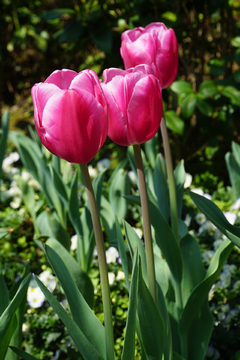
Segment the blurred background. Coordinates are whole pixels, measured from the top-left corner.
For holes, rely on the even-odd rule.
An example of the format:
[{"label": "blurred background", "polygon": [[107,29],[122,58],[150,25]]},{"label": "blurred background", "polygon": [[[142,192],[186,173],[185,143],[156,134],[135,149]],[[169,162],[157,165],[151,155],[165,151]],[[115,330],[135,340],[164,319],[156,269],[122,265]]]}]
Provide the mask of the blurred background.
[{"label": "blurred background", "polygon": [[[27,133],[27,124],[34,125],[33,110],[30,91],[34,83],[43,81],[56,69],[68,68],[78,71],[88,68],[95,70],[100,77],[105,68],[114,67],[124,68],[120,54],[121,32],[140,26],[144,27],[151,22],[162,22],[174,29],[179,43],[179,68],[176,80],[183,80],[190,84],[191,91],[186,93],[182,87],[173,86],[163,91],[165,109],[168,114],[167,122],[170,133],[171,145],[175,164],[184,158],[186,170],[195,176],[195,182],[207,182],[207,189],[215,188],[220,179],[226,186],[229,180],[224,159],[225,153],[230,150],[232,140],[240,144],[240,0],[204,0],[200,2],[193,0],[106,0],[85,1],[67,0],[1,0],[0,5],[0,100],[1,114],[6,108],[10,108],[10,129],[18,129]],[[124,156],[126,149],[118,147],[106,141],[105,152],[117,162]]]}]

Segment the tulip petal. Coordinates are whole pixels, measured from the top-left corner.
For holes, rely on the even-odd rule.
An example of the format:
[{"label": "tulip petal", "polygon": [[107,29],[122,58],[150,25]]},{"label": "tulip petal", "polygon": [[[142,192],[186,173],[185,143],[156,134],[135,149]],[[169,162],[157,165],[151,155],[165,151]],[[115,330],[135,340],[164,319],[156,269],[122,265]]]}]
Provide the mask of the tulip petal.
[{"label": "tulip petal", "polygon": [[156,54],[156,46],[155,42],[152,37],[151,34],[145,33],[144,32],[137,40],[132,42],[128,42],[124,41],[122,42],[121,51],[121,55],[123,59],[125,67],[125,68],[134,67],[137,65],[142,64],[151,64],[155,58]]},{"label": "tulip petal", "polygon": [[92,95],[87,92],[82,90],[81,93],[71,89],[57,93],[49,99],[43,112],[43,125],[46,131],[44,146],[50,145],[58,156],[65,159],[70,162],[79,163],[87,163],[94,157],[99,149],[100,143],[103,143],[103,133],[101,123],[99,120],[104,114],[104,109]]},{"label": "tulip petal", "polygon": [[127,71],[117,68],[108,68],[110,69],[105,69],[103,72],[103,79],[105,84],[111,81],[115,76],[120,75],[124,76],[126,72]]},{"label": "tulip petal", "polygon": [[49,83],[54,84],[60,88],[60,89],[64,90],[69,88],[72,81],[75,77],[77,74],[75,71],[66,69],[62,69],[64,70],[57,70],[52,73],[45,81],[45,83]]},{"label": "tulip petal", "polygon": [[47,102],[53,95],[61,90],[55,85],[53,84],[39,83],[34,85],[31,91],[31,94],[34,106],[34,114],[35,122],[37,127],[40,128],[42,127],[42,116],[44,108]]},{"label": "tulip petal", "polygon": [[133,92],[131,100],[130,100],[127,112],[128,114],[128,136],[129,144],[133,144],[136,143],[140,144],[149,140],[155,135],[159,128],[162,115],[162,99],[160,85],[157,79],[154,76],[150,75],[149,76],[142,78],[136,85]]}]

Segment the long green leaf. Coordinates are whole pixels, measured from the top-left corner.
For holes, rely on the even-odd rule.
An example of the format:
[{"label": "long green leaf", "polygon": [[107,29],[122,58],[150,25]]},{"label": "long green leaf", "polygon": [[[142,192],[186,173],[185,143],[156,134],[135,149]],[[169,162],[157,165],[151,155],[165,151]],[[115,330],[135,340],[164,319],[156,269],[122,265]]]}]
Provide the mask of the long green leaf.
[{"label": "long green leaf", "polygon": [[12,350],[13,351],[20,356],[25,360],[37,360],[37,358],[31,355],[20,349],[13,346],[10,346],[10,347]]},{"label": "long green leaf", "polygon": [[1,296],[0,297],[0,317],[8,305],[9,303],[9,294],[8,289],[5,282],[4,278],[2,274],[1,267],[0,268],[0,292]]},{"label": "long green leaf", "polygon": [[25,277],[20,286],[14,297],[6,309],[5,309],[0,318],[0,350],[1,348],[0,356],[0,360],[3,360],[7,350],[8,345],[14,332],[16,328],[17,324],[15,313],[21,302],[23,298],[26,294],[31,275],[29,273],[29,275]]},{"label": "long green leaf", "polygon": [[232,153],[228,152],[225,156],[225,159],[228,171],[230,180],[232,186],[233,192],[233,196],[235,202],[240,196],[240,166],[235,157]]},{"label": "long green leaf", "polygon": [[165,328],[163,319],[148,289],[143,279],[142,274],[140,262],[139,263],[138,281],[137,296],[137,311],[139,322],[140,327],[142,344],[144,348],[146,355],[146,359],[151,360],[155,359],[157,360],[161,360],[164,350]]},{"label": "long green leaf", "polygon": [[130,251],[132,259],[134,258],[135,248],[139,249],[138,250],[138,253],[141,259],[142,265],[142,271],[144,279],[147,283],[147,269],[146,258],[145,249],[140,238],[138,236],[134,230],[128,223],[124,221],[124,227],[126,236]]},{"label": "long green leaf", "polygon": [[127,319],[126,330],[125,334],[123,350],[122,355],[122,360],[134,360],[135,350],[135,341],[136,321],[136,317],[137,295],[137,288],[138,266],[137,267],[138,260],[138,253],[139,252],[135,251],[133,262],[133,266],[131,282],[129,297],[128,315]]},{"label": "long green leaf", "polygon": [[114,214],[116,214],[119,220],[125,218],[128,208],[128,204],[127,200],[122,196],[130,195],[130,180],[128,175],[123,169],[119,169],[118,172],[110,185],[109,192],[109,201],[112,206]]},{"label": "long green leaf", "polygon": [[118,245],[118,248],[120,255],[122,265],[128,290],[130,289],[130,285],[128,277],[129,277],[128,270],[128,265],[126,252],[124,240],[119,223],[116,217],[116,229]]},{"label": "long green leaf", "polygon": [[[76,323],[68,314],[59,303],[56,299],[51,293],[42,283],[36,276],[34,276],[35,280],[45,296],[48,301],[54,310],[62,321],[66,327],[69,333],[80,353],[85,360],[105,360],[106,358],[102,356],[90,342],[84,334],[80,329]],[[89,322],[89,327],[91,324]]]},{"label": "long green leaf", "polygon": [[154,182],[155,192],[157,197],[158,203],[158,207],[163,216],[167,223],[168,222],[169,222],[170,213],[169,192],[166,173],[166,166],[165,161],[161,154],[158,154],[156,161],[156,165],[154,171]]},{"label": "long green leaf", "polygon": [[2,172],[2,163],[4,158],[5,150],[7,142],[8,134],[9,113],[9,112],[10,111],[6,110],[3,115],[2,118],[2,134],[0,140],[0,178],[1,180]]},{"label": "long green leaf", "polygon": [[50,247],[46,245],[46,253],[50,263],[53,269],[61,284],[67,298],[71,311],[74,320],[77,325],[84,335],[88,340],[97,350],[101,355],[101,356],[105,358],[105,332],[103,326],[87,304],[79,291],[68,270],[64,262],[56,252]]},{"label": "long green leaf", "polygon": [[230,224],[222,212],[213,202],[209,200],[204,197],[192,192],[188,192],[194,202],[197,206],[206,216],[220,231],[236,245],[240,248],[240,228],[236,226]]},{"label": "long green leaf", "polygon": [[188,333],[187,332],[194,319],[199,313],[204,302],[206,300],[211,287],[215,282],[225,262],[228,257],[234,246],[235,245],[228,240],[225,240],[218,249],[215,254],[207,271],[206,276],[200,284],[194,288],[189,297],[182,313],[181,318],[179,324],[179,333],[184,335]]},{"label": "long green leaf", "polygon": [[46,243],[49,246],[59,255],[66,266],[71,276],[81,293],[88,304],[91,308],[93,307],[94,297],[94,291],[92,283],[90,279],[86,273],[82,270],[79,264],[63,246],[56,239],[50,238],[49,238]]},{"label": "long green leaf", "polygon": [[176,189],[177,200],[178,216],[181,220],[182,212],[182,204],[183,200],[184,186],[186,175],[184,165],[184,160],[181,160],[178,164],[175,170],[174,169],[174,174]]},{"label": "long green leaf", "polygon": [[[166,260],[174,278],[176,282],[181,283],[182,275],[182,258],[179,244],[174,236],[170,227],[157,207],[149,200],[150,215],[151,219],[151,223],[155,229],[156,241],[161,250],[163,255]],[[128,196],[127,199],[136,204],[140,205],[140,198],[136,196]]]}]

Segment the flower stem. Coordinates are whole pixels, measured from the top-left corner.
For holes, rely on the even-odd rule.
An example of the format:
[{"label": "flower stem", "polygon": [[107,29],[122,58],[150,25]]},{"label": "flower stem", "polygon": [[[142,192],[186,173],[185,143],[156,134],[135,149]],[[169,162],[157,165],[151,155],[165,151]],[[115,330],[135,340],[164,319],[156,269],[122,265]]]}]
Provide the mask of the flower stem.
[{"label": "flower stem", "polygon": [[95,236],[96,243],[99,262],[100,277],[101,283],[103,306],[106,341],[106,360],[114,360],[114,339],[113,335],[112,314],[110,291],[108,277],[108,271],[107,266],[105,249],[103,235],[100,220],[99,214],[95,197],[91,181],[88,170],[87,164],[80,164],[83,179],[89,203],[93,225]]},{"label": "flower stem", "polygon": [[171,152],[168,135],[164,116],[162,116],[161,125],[160,125],[162,136],[163,143],[166,162],[167,173],[169,185],[170,208],[171,214],[171,224],[173,233],[178,241],[179,241],[178,220],[177,198],[176,193],[176,189],[172,161]]},{"label": "flower stem", "polygon": [[141,153],[141,148],[139,144],[132,145],[133,146],[136,163],[139,182],[140,195],[141,201],[143,221],[143,226],[145,243],[146,255],[147,266],[148,280],[149,290],[155,302],[157,303],[156,286],[156,280],[154,262],[153,246],[151,232],[151,224],[149,206],[145,177],[144,170]]}]

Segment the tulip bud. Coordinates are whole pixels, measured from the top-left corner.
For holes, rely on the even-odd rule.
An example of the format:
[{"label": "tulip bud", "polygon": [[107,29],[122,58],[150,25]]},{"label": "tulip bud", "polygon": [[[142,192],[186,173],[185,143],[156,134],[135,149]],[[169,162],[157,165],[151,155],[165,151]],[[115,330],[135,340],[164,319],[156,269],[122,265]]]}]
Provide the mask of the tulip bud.
[{"label": "tulip bud", "polygon": [[77,73],[71,70],[64,69],[54,71],[43,83],[39,83],[34,85],[31,91],[34,107],[34,115],[36,128],[41,141],[46,148],[53,154],[70,162],[77,163],[87,163],[94,157],[103,144],[106,138],[108,129],[106,107],[106,103],[97,74],[91,70],[87,70]]},{"label": "tulip bud", "polygon": [[162,89],[168,87],[174,80],[177,72],[178,64],[178,43],[173,29],[167,29],[163,23],[152,23],[145,27],[147,28],[140,27],[123,32],[121,38],[122,41],[120,51],[126,69],[133,67],[140,64],[147,64],[152,67],[155,75],[160,81]]},{"label": "tulip bud", "polygon": [[142,65],[126,71],[114,68],[108,69],[103,72],[104,83],[102,85],[103,90],[108,106],[108,136],[117,144],[125,146],[144,143],[154,137],[159,128],[162,115],[162,100],[160,83],[152,73],[152,68],[147,65]]}]

